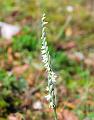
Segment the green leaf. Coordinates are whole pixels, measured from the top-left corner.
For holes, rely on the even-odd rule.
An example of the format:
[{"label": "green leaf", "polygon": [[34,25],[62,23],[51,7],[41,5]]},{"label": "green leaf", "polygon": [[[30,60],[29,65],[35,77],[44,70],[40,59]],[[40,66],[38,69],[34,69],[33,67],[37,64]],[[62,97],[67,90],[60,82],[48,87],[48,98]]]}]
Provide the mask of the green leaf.
[{"label": "green leaf", "polygon": [[87,116],[92,120],[94,120],[94,113],[91,113]]},{"label": "green leaf", "polygon": [[0,108],[4,108],[4,107],[8,106],[8,105],[1,97],[0,100]]}]

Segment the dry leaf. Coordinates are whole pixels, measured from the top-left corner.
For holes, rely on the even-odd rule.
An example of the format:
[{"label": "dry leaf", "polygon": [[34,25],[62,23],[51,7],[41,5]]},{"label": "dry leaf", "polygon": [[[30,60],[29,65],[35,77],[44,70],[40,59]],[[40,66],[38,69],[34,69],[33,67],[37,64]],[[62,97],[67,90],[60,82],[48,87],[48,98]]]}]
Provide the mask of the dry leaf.
[{"label": "dry leaf", "polygon": [[85,59],[85,55],[84,57],[83,53],[79,52],[74,52],[76,53],[69,53],[67,54],[69,59],[74,60],[78,62],[79,62]]},{"label": "dry leaf", "polygon": [[66,105],[68,108],[75,109],[76,106],[74,104],[64,101],[66,102],[63,102],[65,107]]},{"label": "dry leaf", "polygon": [[29,66],[30,65],[26,64],[22,66],[17,66],[13,68],[12,72],[17,76],[19,76],[23,74],[29,67]]},{"label": "dry leaf", "polygon": [[15,113],[17,114],[11,114],[8,116],[8,120],[22,120],[23,118],[23,116],[19,113]]},{"label": "dry leaf", "polygon": [[79,120],[77,116],[72,112],[68,110],[62,110],[58,115],[59,120]]},{"label": "dry leaf", "polygon": [[84,63],[88,66],[93,66],[94,68],[94,61],[92,59],[88,58],[84,60]]},{"label": "dry leaf", "polygon": [[0,41],[0,47],[6,48],[13,43],[11,42],[13,41],[7,40],[5,41]]},{"label": "dry leaf", "polygon": [[68,38],[69,37],[72,35],[72,27],[71,29],[70,27],[66,29],[65,34]]},{"label": "dry leaf", "polygon": [[75,42],[71,41],[71,42],[66,43],[68,44],[64,44],[61,42],[57,43],[59,44],[56,43],[55,45],[58,51],[59,50],[63,50],[61,49],[68,50],[69,50],[76,47],[76,46]]},{"label": "dry leaf", "polygon": [[31,86],[33,86],[35,82],[35,76],[33,72],[31,71],[26,80],[27,80],[28,84]]},{"label": "dry leaf", "polygon": [[68,42],[65,46],[64,44],[64,49],[68,49],[66,50],[71,49],[75,47],[76,47],[76,46],[75,42],[71,41],[72,42]]}]

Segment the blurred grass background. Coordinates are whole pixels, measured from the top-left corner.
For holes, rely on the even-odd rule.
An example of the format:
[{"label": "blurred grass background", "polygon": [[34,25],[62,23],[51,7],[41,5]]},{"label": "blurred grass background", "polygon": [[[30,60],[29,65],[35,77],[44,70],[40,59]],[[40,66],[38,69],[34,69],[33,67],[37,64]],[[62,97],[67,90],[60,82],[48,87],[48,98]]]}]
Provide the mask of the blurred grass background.
[{"label": "blurred grass background", "polygon": [[[87,119],[93,120],[94,118],[94,61],[94,4],[94,0],[78,0],[80,1],[72,0],[57,0],[59,1],[53,0],[22,0],[24,1],[16,0],[3,0],[5,1],[0,0],[0,21],[2,21],[14,25],[20,25],[21,29],[20,33],[16,35],[10,40],[3,39],[1,36],[0,41],[0,116],[1,116],[0,120],[7,119],[15,114],[17,117],[16,113],[20,113],[27,120],[52,120],[52,115],[48,107],[47,101],[45,101],[44,96],[46,95],[45,88],[47,84],[46,75],[44,68],[41,62],[41,56],[40,52],[41,46],[41,42],[40,38],[41,34],[41,19],[42,13],[46,13],[48,23],[47,28],[47,38],[49,49],[51,55],[53,68],[55,72],[56,72],[58,76],[57,83],[57,99],[58,104],[57,108],[58,116],[62,115],[61,116],[60,120],[63,120],[64,114],[63,116],[62,110],[68,110],[69,113],[73,112],[72,117],[75,116],[80,120]],[[73,120],[77,120],[74,117]],[[10,41],[10,44],[7,43]]]}]

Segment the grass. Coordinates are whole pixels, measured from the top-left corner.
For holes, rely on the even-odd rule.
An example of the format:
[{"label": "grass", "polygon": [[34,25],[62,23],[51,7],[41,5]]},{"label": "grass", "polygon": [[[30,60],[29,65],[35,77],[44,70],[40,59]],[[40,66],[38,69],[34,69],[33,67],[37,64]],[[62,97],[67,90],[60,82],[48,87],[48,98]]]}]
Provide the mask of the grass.
[{"label": "grass", "polygon": [[[52,115],[48,109],[46,101],[43,101],[43,96],[46,96],[44,91],[46,84],[43,82],[45,78],[45,73],[43,68],[41,64],[40,55],[40,40],[39,42],[40,36],[40,20],[41,10],[45,9],[48,19],[49,24],[48,25],[49,30],[47,30],[49,51],[50,51],[52,58],[52,66],[55,71],[58,71],[58,75],[57,86],[59,92],[58,99],[60,102],[57,109],[58,113],[62,110],[62,108],[72,111],[76,114],[79,120],[83,120],[87,117],[94,120],[94,97],[93,93],[94,83],[94,66],[85,65],[83,61],[82,62],[78,62],[74,60],[70,60],[67,55],[68,52],[74,52],[79,51],[85,55],[85,59],[90,58],[92,59],[94,51],[93,46],[94,48],[94,43],[93,38],[94,40],[93,30],[94,26],[93,21],[94,17],[91,13],[86,7],[82,0],[78,1],[71,0],[70,2],[60,0],[56,4],[54,0],[50,1],[44,0],[42,4],[41,9],[39,3],[35,0],[32,7],[32,1],[30,0],[30,3],[26,3],[22,2],[14,3],[11,1],[6,2],[0,1],[0,7],[2,12],[0,19],[10,23],[12,18],[12,23],[17,23],[21,24],[25,21],[23,29],[19,35],[13,37],[12,44],[9,46],[0,48],[0,92],[0,108],[1,114],[0,112],[1,119],[5,118],[12,113],[11,108],[13,105],[14,113],[21,112],[26,118],[29,114],[30,119],[34,120],[38,120],[45,119],[45,120],[52,119]],[[25,86],[25,81],[27,84],[29,80],[29,90],[35,89],[34,95],[29,95],[32,103],[27,102],[26,106],[22,108],[23,102],[20,94],[25,94],[21,90],[25,87],[28,94],[27,88]],[[16,66],[22,66],[25,64],[29,64],[29,68],[19,76],[15,74],[8,76],[8,73],[12,71]],[[78,46],[68,50],[63,49],[63,47],[61,49],[57,49],[59,43],[63,46],[72,41]],[[39,99],[43,104],[43,110],[33,110],[33,103]],[[74,11],[70,14],[66,9],[67,5],[71,5],[74,7]],[[76,108],[71,108],[68,104],[64,106],[64,100],[68,102],[73,104]],[[68,16],[72,16],[72,20],[63,28],[66,23]],[[64,85],[66,93],[59,91],[61,86],[62,88]],[[16,11],[16,7],[18,7],[17,15],[13,16],[11,15]],[[66,32],[70,29],[71,35],[67,36]],[[13,53],[8,54],[8,49],[11,48]],[[11,56],[13,60],[9,64],[9,56]],[[8,96],[10,96],[13,102],[10,104],[9,100]],[[81,101],[75,105],[76,100]],[[4,41],[1,38],[0,41]],[[8,13],[6,16],[6,11]],[[23,81],[20,83],[18,82]]]}]

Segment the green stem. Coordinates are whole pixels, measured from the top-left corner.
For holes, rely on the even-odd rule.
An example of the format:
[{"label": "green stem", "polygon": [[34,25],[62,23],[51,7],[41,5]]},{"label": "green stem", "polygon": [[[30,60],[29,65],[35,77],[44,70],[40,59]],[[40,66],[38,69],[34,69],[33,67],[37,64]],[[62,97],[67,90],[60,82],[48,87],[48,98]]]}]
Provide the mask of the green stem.
[{"label": "green stem", "polygon": [[56,108],[54,108],[53,111],[54,116],[54,120],[58,120],[57,117]]}]

